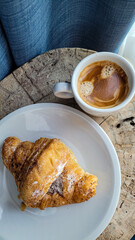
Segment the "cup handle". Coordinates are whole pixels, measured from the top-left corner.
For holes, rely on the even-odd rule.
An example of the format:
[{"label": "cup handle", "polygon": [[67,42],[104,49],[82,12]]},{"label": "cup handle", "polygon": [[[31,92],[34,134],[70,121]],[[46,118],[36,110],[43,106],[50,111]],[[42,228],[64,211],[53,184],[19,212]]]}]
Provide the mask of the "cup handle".
[{"label": "cup handle", "polygon": [[60,83],[56,83],[53,89],[53,92],[56,97],[67,99],[75,97],[73,95],[73,94],[71,86],[71,83],[63,82],[58,82]]}]

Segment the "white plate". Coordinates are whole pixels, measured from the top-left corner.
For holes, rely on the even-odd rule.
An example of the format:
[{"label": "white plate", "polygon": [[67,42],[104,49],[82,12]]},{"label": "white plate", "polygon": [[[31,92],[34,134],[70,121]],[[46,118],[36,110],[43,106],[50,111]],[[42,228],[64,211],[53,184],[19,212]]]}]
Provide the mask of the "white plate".
[{"label": "white plate", "polygon": [[49,208],[43,211],[36,209],[27,209],[24,213],[20,209],[20,200],[18,200],[17,195],[18,195],[13,177],[3,166],[1,158],[0,161],[0,240],[21,240],[28,239],[37,240],[41,239],[50,240],[85,240],[87,239],[92,240],[97,238],[99,234],[103,231],[110,221],[116,208],[118,202],[120,191],[121,178],[119,162],[114,147],[106,134],[90,117],[79,111],[66,106],[57,104],[46,103],[42,104],[31,105],[20,109],[10,114],[0,121],[0,147],[7,136],[18,136],[22,141],[27,140],[34,141],[41,137],[60,138],[75,154],[78,159],[79,163],[84,169],[92,174],[95,174],[98,178],[97,194],[88,201],[83,203],[64,206],[56,208]]}]

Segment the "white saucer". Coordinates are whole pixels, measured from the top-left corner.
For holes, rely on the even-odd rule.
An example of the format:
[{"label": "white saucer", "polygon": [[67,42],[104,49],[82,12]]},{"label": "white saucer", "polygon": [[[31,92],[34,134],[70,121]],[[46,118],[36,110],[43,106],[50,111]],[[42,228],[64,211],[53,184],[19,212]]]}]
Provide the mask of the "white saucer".
[{"label": "white saucer", "polygon": [[120,192],[121,178],[119,162],[114,147],[106,134],[96,122],[82,112],[66,106],[58,104],[45,103],[43,104],[31,105],[20,109],[10,114],[0,121],[0,146],[2,146],[4,139],[9,136],[14,136],[19,137],[22,141],[27,140],[34,141],[41,137],[47,137],[51,138],[56,137],[61,139],[75,154],[78,159],[79,164],[87,171],[97,176],[98,180],[97,194],[87,202],[65,206],[57,208],[49,208],[45,210],[32,209],[28,208],[23,212],[20,209],[20,200],[18,200],[18,194],[14,180],[10,173],[3,166],[2,160],[0,157],[0,240],[25,240],[23,239],[38,240],[42,239],[49,240],[91,240],[96,239],[109,223],[115,211],[118,201]]}]

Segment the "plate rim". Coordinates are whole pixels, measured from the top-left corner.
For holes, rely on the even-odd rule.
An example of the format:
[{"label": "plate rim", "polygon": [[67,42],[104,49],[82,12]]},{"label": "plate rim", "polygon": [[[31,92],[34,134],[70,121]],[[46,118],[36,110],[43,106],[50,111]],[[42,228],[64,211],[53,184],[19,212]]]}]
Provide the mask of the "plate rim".
[{"label": "plate rim", "polygon": [[121,185],[121,173],[119,160],[115,149],[114,146],[106,132],[104,131],[98,123],[89,116],[79,110],[69,106],[63,104],[55,103],[35,103],[37,104],[32,104],[25,106],[22,107],[8,114],[7,116],[3,117],[0,121],[0,127],[8,120],[12,117],[13,117],[19,114],[27,111],[46,107],[55,108],[59,108],[70,111],[71,112],[82,117],[89,122],[89,123],[102,138],[103,138],[104,135],[104,142],[109,152],[112,151],[112,158],[113,166],[114,168],[114,164],[116,165],[114,171],[114,176],[116,188],[115,193],[113,191],[113,196],[108,209],[102,221],[90,236],[89,236],[83,239],[86,240],[90,240],[95,239],[103,232],[110,222],[115,212],[120,197]]}]

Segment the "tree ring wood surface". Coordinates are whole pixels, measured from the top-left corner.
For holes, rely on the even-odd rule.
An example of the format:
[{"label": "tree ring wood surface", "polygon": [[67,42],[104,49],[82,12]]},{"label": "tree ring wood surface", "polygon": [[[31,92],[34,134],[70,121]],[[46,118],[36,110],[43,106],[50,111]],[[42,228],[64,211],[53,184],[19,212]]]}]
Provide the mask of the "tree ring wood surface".
[{"label": "tree ring wood surface", "polygon": [[[80,110],[74,99],[60,99],[55,97],[52,90],[55,83],[65,81],[70,82],[72,75],[74,69],[80,60],[95,52],[87,49],[71,48],[61,48],[63,49],[58,49],[47,52],[33,59],[20,67],[2,81],[0,83],[0,120],[2,118],[11,112],[21,107],[31,104],[45,102],[51,102],[60,103],[71,106]],[[110,223],[104,231],[98,238],[98,240],[114,240],[119,239],[124,240],[128,240],[135,234],[135,160],[135,96],[132,100],[124,109],[117,113],[109,116],[97,118],[98,117],[92,117],[106,132],[114,145],[118,155],[120,163],[122,176],[122,182],[120,199],[115,213]]]}]

